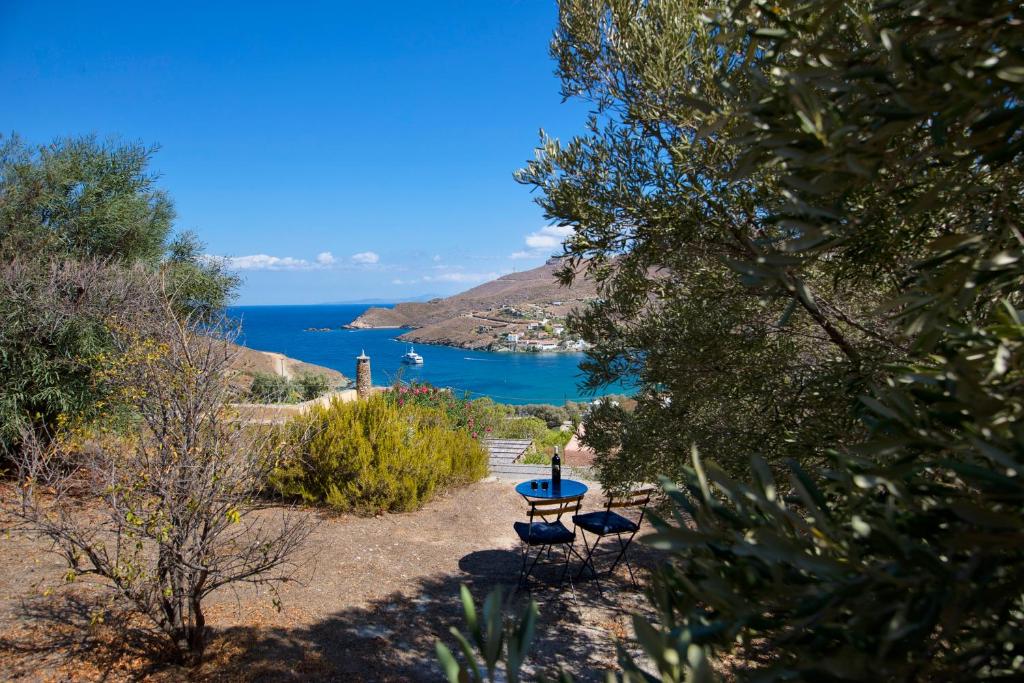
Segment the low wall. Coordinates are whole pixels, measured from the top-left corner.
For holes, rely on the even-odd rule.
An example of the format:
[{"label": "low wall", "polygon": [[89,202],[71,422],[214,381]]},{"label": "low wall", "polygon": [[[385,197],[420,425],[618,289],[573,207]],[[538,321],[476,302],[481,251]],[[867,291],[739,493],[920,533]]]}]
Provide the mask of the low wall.
[{"label": "low wall", "polygon": [[[333,400],[348,402],[358,400],[356,389],[344,389],[346,390],[331,391],[313,400],[291,404],[235,403],[229,406],[237,411],[241,420],[262,423],[268,423],[283,422],[308,412],[312,407],[319,405],[327,405]],[[385,390],[385,387],[373,387],[374,394]]]}]

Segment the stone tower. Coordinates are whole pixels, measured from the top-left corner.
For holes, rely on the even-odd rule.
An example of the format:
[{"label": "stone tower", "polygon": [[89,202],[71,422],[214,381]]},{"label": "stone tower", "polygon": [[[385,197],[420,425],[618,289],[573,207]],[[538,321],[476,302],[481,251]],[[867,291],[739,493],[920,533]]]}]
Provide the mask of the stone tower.
[{"label": "stone tower", "polygon": [[371,394],[372,385],[370,363],[370,358],[366,355],[364,350],[356,359],[356,383],[357,397],[360,399],[368,398]]}]

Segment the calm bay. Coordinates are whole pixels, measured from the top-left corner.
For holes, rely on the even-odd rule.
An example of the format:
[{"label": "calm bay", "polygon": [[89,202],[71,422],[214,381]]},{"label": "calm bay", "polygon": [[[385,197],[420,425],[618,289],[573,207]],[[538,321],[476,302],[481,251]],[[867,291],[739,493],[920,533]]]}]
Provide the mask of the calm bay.
[{"label": "calm bay", "polygon": [[[437,345],[416,345],[416,351],[425,358],[422,366],[403,365],[400,358],[410,345],[395,339],[403,331],[395,329],[347,330],[338,328],[356,319],[369,305],[295,305],[291,306],[237,306],[229,309],[229,314],[242,322],[242,343],[256,350],[279,352],[296,359],[334,369],[353,377],[356,357],[363,350],[371,357],[374,385],[389,385],[399,376],[404,381],[420,380],[461,392],[469,392],[474,397],[487,396],[499,402],[513,404],[538,403],[561,404],[568,400],[579,401],[593,400],[593,396],[579,389],[582,374],[578,366],[584,354],[572,353],[514,353],[473,351]],[[613,387],[604,393],[630,393],[622,387]],[[330,328],[329,331],[305,331],[311,328]]]}]

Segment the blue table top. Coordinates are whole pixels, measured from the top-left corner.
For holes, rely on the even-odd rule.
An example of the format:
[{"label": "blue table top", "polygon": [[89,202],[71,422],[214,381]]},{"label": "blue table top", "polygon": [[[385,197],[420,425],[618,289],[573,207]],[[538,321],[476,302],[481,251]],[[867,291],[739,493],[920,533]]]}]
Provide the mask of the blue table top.
[{"label": "blue table top", "polygon": [[[526,497],[541,499],[554,499],[568,498],[584,494],[588,491],[588,487],[579,481],[563,478],[560,483],[560,487],[556,490],[552,488],[550,479],[535,479],[522,482],[515,487],[516,492]],[[548,487],[547,491],[541,488],[542,482],[548,482]],[[537,489],[530,488],[532,481],[537,483]]]}]

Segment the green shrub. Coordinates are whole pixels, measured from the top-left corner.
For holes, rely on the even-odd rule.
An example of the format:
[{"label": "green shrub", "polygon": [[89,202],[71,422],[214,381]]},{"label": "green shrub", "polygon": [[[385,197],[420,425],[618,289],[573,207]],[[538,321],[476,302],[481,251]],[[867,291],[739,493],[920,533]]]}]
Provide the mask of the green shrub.
[{"label": "green shrub", "polygon": [[211,319],[229,301],[238,282],[217,259],[204,259],[204,246],[190,233],[173,234],[174,203],[158,185],[150,163],[157,148],[137,143],[102,142],[91,136],[55,139],[51,144],[33,145],[14,134],[0,136],[0,321],[0,452],[18,446],[25,428],[44,436],[68,420],[84,423],[103,419],[114,407],[95,371],[103,365],[102,358],[117,354],[108,324],[112,318],[138,314],[147,304],[147,279],[159,272],[178,315]]},{"label": "green shrub", "polygon": [[301,440],[300,456],[281,465],[272,478],[272,484],[282,494],[301,498],[309,503],[326,504],[335,509],[365,513],[414,510],[430,500],[437,491],[478,480],[487,474],[487,452],[466,430],[454,428],[444,412],[436,408],[418,405],[399,405],[385,396],[375,396],[368,400],[345,403],[333,401],[327,406],[318,406],[295,422],[294,438]]},{"label": "green shrub", "polygon": [[532,451],[524,455],[521,461],[523,464],[536,465],[550,465],[552,458],[551,454],[544,452]]},{"label": "green shrub", "polygon": [[543,439],[548,431],[548,427],[542,419],[534,417],[516,417],[503,420],[494,428],[493,433],[496,438],[515,439]]},{"label": "green shrub", "polygon": [[573,436],[571,432],[549,428],[543,420],[537,417],[523,417],[521,418],[507,418],[498,424],[493,433],[497,438],[520,439],[531,439],[534,447],[524,457],[523,462],[527,464],[549,464],[555,446],[563,448]]},{"label": "green shrub", "polygon": [[413,382],[407,385],[396,385],[383,394],[387,401],[397,406],[414,405],[437,409],[444,413],[453,427],[466,430],[475,438],[483,438],[496,435],[495,430],[511,412],[511,407],[496,403],[488,398],[470,399],[468,393],[460,397],[449,389],[438,388],[426,383]]},{"label": "green shrub", "polygon": [[571,421],[572,417],[570,411],[565,408],[547,404],[528,404],[515,407],[516,414],[522,416],[530,416],[539,418],[545,422],[548,427],[557,427],[567,421]]},{"label": "green shrub", "polygon": [[560,449],[565,447],[572,437],[572,432],[559,429],[548,429],[539,439],[535,439],[535,447],[551,454],[553,448],[557,445]]},{"label": "green shrub", "polygon": [[250,399],[255,402],[262,403],[295,403],[298,399],[298,393],[288,378],[279,375],[266,373],[256,373],[249,391]]},{"label": "green shrub", "polygon": [[300,395],[303,400],[312,400],[321,396],[330,390],[330,386],[327,377],[321,374],[316,374],[308,373],[302,375],[297,379],[293,381],[293,385]]},{"label": "green shrub", "polygon": [[534,439],[533,451],[524,456],[523,461],[526,464],[550,464],[555,448],[563,449],[571,438],[573,433],[554,429],[549,429],[545,433]]},{"label": "green shrub", "polygon": [[328,379],[325,375],[308,373],[300,376],[294,380],[275,374],[261,373],[255,373],[249,393],[250,400],[259,403],[293,403],[316,399],[331,390]]}]

